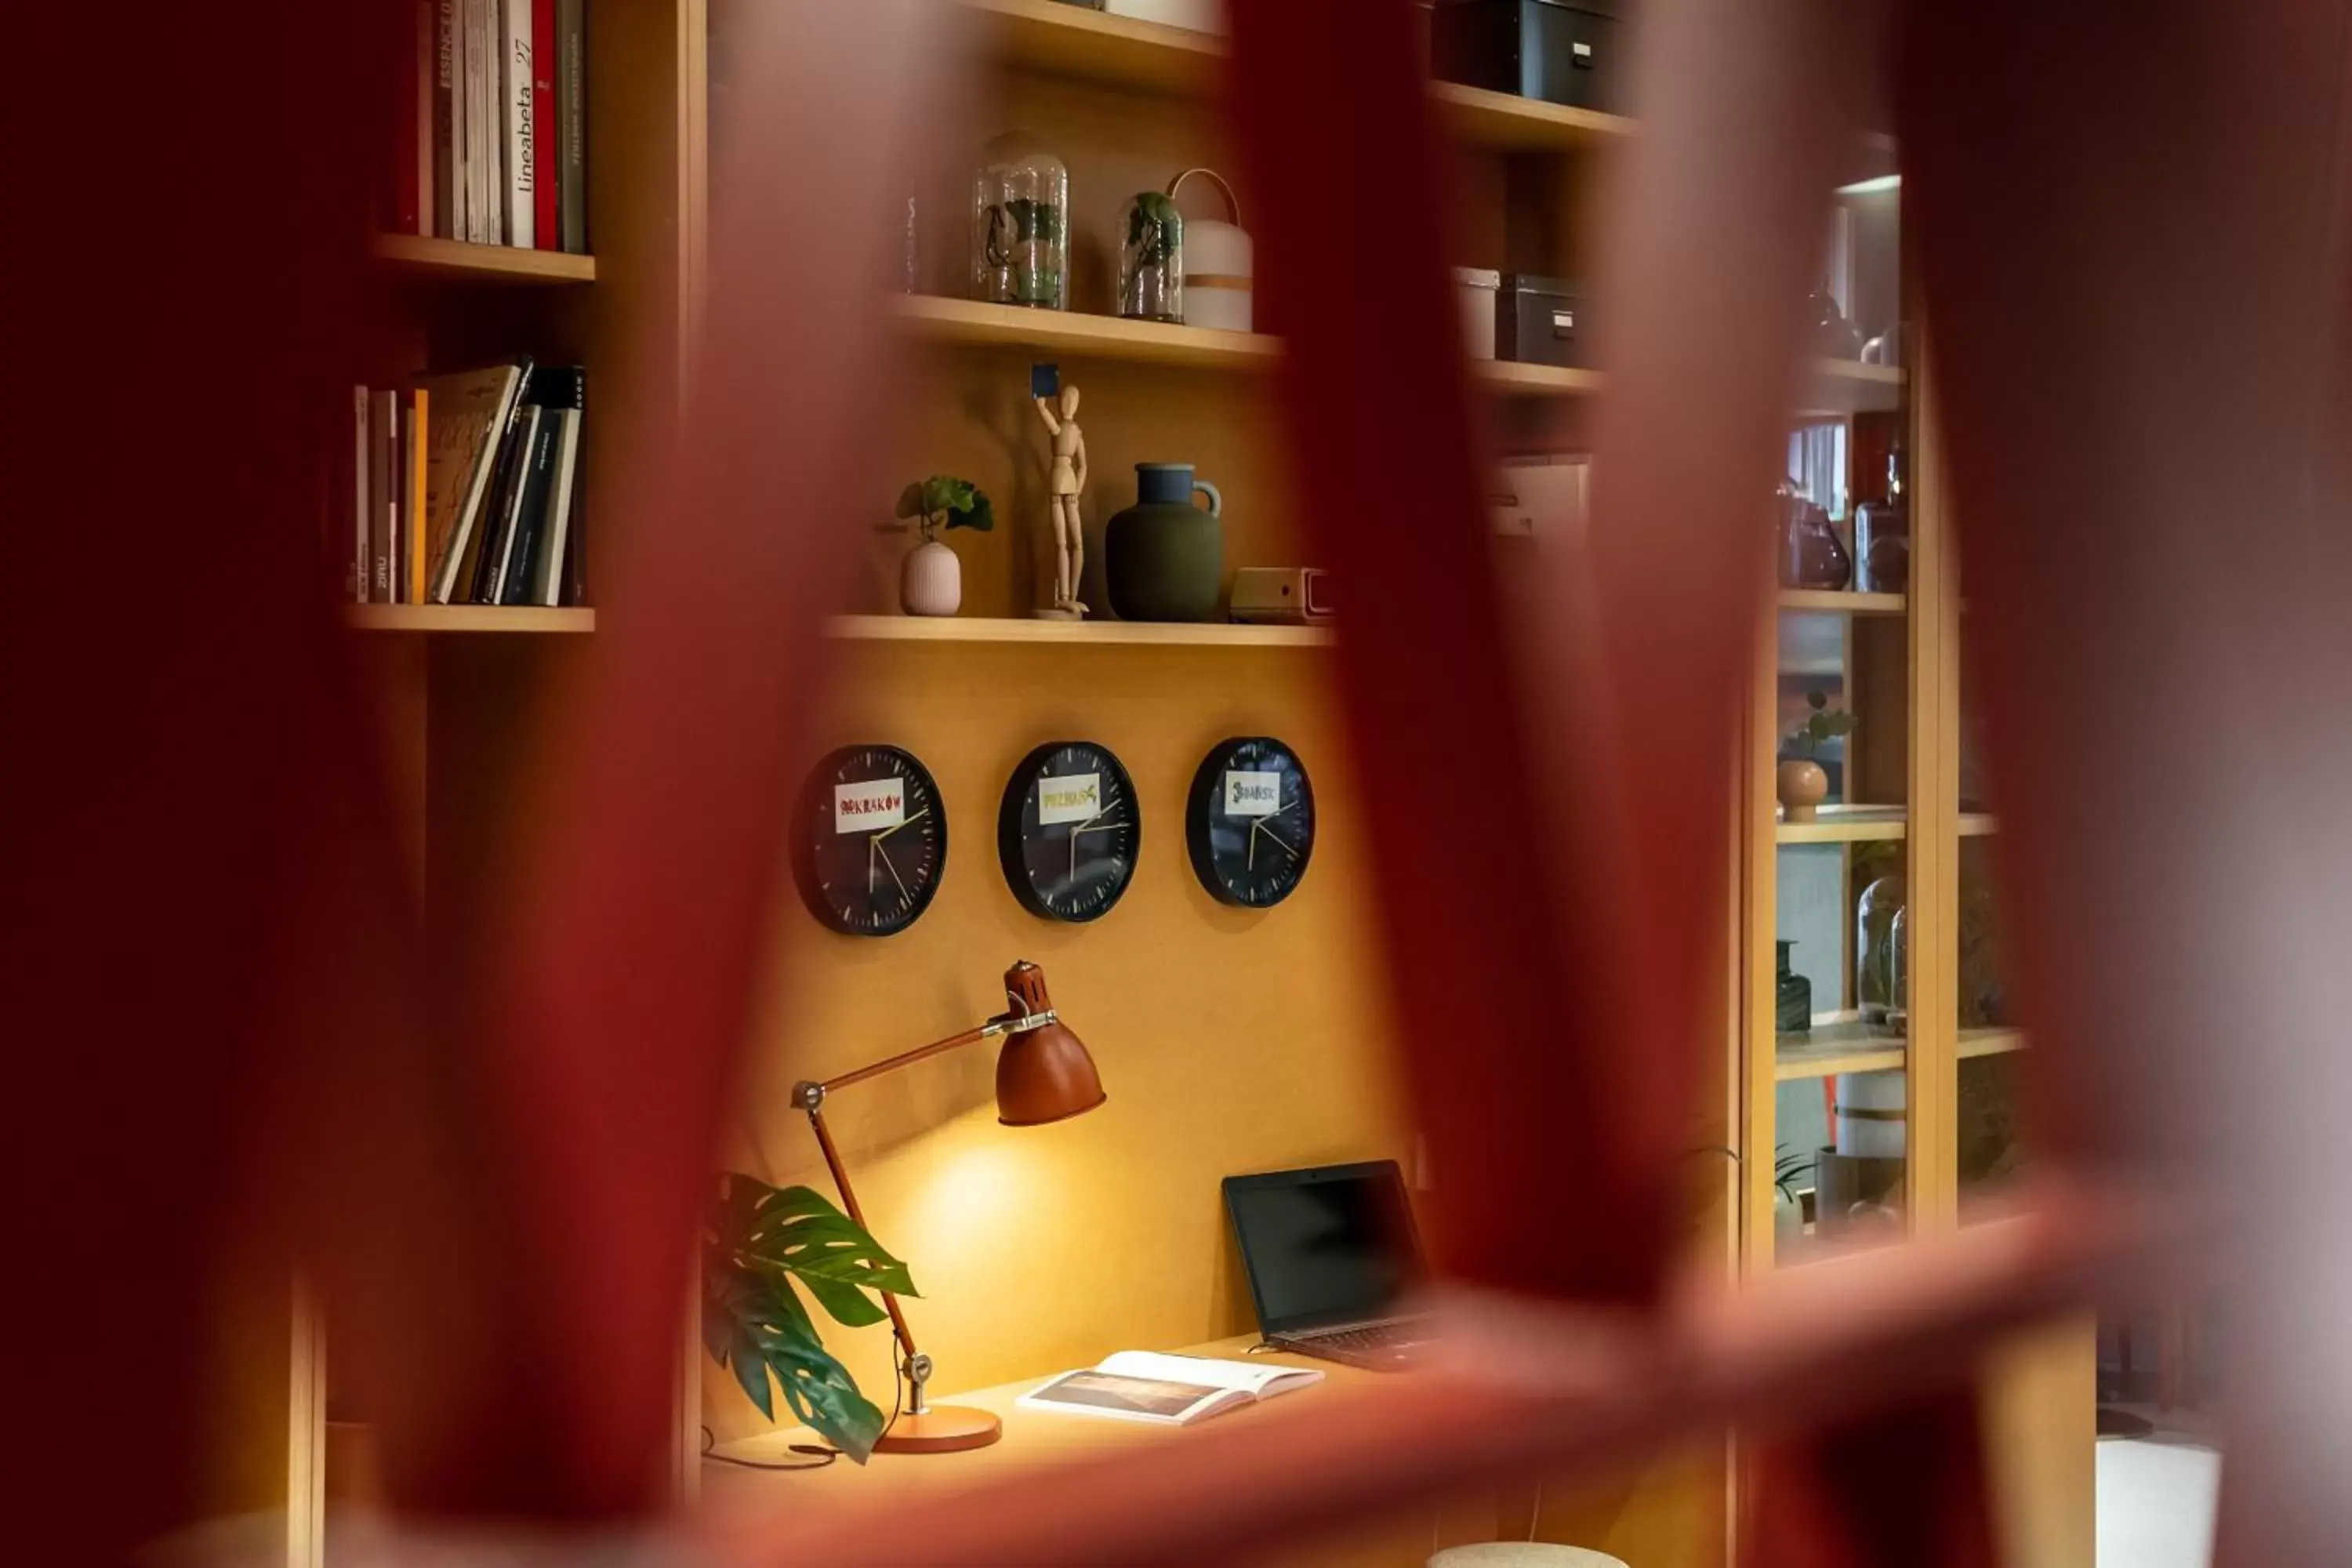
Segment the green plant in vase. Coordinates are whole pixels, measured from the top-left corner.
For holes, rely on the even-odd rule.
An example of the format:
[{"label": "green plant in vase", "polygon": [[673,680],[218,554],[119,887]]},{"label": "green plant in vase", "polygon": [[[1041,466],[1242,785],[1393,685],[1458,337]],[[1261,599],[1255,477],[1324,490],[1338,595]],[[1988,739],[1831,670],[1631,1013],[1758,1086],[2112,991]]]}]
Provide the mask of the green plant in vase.
[{"label": "green plant in vase", "polygon": [[900,574],[901,608],[908,615],[939,616],[954,616],[961,604],[961,567],[959,558],[938,536],[946,530],[963,528],[982,532],[993,531],[992,507],[987,496],[971,482],[950,476],[936,475],[904,489],[894,510],[902,528],[909,519],[922,537],[902,561]]},{"label": "green plant in vase", "polygon": [[1054,203],[1025,197],[1014,197],[1004,204],[1013,232],[1012,273],[1013,302],[1039,308],[1064,309],[1061,261],[1063,227],[1061,208]]},{"label": "green plant in vase", "polygon": [[865,1228],[805,1185],[777,1189],[744,1174],[724,1174],[707,1215],[702,1238],[702,1340],[716,1363],[730,1371],[762,1416],[776,1420],[771,1380],[782,1392],[790,1413],[856,1462],[863,1464],[885,1429],[885,1416],[864,1394],[843,1364],[825,1350],[798,1291],[804,1289],[835,1321],[853,1329],[884,1321],[887,1311],[866,1293],[918,1294],[905,1264],[885,1251]]},{"label": "green plant in vase", "polygon": [[1817,689],[1807,692],[1808,715],[1790,730],[1784,742],[1784,757],[1776,767],[1775,786],[1785,821],[1793,823],[1815,821],[1817,808],[1828,793],[1827,776],[1817,760],[1825,745],[1852,732],[1855,719],[1844,710],[1832,708],[1825,693]]},{"label": "green plant in vase", "polygon": [[1139,192],[1129,204],[1120,260],[1119,313],[1126,318],[1173,321],[1181,321],[1181,251],[1183,217],[1172,200],[1161,192]]}]

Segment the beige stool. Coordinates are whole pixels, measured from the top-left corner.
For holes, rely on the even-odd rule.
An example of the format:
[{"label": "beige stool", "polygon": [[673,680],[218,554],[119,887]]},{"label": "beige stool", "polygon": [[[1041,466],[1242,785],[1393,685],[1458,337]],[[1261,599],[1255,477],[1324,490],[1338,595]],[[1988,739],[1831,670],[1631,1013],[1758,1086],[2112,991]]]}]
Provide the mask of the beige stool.
[{"label": "beige stool", "polygon": [[1629,1568],[1622,1560],[1602,1552],[1564,1544],[1526,1542],[1466,1544],[1444,1548],[1427,1559],[1427,1568]]}]

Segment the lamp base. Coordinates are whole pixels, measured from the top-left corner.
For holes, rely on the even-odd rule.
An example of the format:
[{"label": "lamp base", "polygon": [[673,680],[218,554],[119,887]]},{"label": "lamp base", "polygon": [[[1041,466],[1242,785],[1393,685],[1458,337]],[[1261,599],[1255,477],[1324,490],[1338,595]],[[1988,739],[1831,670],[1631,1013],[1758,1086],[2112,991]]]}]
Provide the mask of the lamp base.
[{"label": "lamp base", "polygon": [[884,1453],[924,1454],[963,1451],[991,1446],[1001,1438],[1002,1424],[997,1415],[978,1408],[940,1405],[919,1414],[902,1413],[875,1446],[875,1451]]}]

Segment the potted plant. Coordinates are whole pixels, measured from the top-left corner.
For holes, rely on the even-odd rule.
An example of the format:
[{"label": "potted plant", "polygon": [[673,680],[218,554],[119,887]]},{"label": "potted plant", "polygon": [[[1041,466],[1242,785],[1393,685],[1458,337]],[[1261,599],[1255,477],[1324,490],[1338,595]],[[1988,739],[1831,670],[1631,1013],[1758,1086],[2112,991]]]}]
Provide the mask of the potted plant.
[{"label": "potted plant", "polygon": [[1814,821],[1817,808],[1828,793],[1827,776],[1817,760],[1822,747],[1829,742],[1850,733],[1854,727],[1853,716],[1841,709],[1830,709],[1826,695],[1819,689],[1807,692],[1808,716],[1790,732],[1785,750],[1791,753],[1778,763],[1775,781],[1777,796],[1788,823]]},{"label": "potted plant", "polygon": [[961,604],[961,568],[956,553],[938,537],[942,530],[962,528],[989,532],[993,528],[992,508],[986,495],[968,480],[937,474],[926,480],[905,487],[894,513],[898,520],[910,520],[922,537],[903,559],[899,581],[902,610],[911,616],[947,616],[955,615]]},{"label": "potted plant", "polygon": [[1774,1224],[1776,1246],[1785,1244],[1802,1235],[1803,1216],[1800,1183],[1811,1171],[1812,1163],[1809,1158],[1791,1152],[1786,1144],[1776,1145],[1776,1157],[1773,1173],[1775,1192]]},{"label": "potted plant", "polygon": [[863,1464],[887,1424],[839,1361],[824,1349],[797,1289],[804,1289],[835,1321],[852,1328],[882,1322],[887,1312],[866,1291],[917,1294],[906,1266],[824,1196],[803,1185],[779,1189],[740,1173],[728,1173],[708,1212],[702,1237],[702,1339],[709,1355],[730,1371],[763,1416],[775,1421],[771,1375],[793,1416],[824,1437],[853,1461]]}]

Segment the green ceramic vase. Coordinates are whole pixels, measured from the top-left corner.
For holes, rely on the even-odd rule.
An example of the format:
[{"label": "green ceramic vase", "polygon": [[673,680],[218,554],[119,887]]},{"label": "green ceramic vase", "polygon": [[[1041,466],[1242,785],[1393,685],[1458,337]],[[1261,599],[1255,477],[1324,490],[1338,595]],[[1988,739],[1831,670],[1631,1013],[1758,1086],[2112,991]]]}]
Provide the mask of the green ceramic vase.
[{"label": "green ceramic vase", "polygon": [[[1123,620],[1200,622],[1217,618],[1223,574],[1221,496],[1215,486],[1194,479],[1191,464],[1138,463],[1138,502],[1112,516],[1105,529],[1105,580],[1112,610]],[[1206,510],[1192,504],[1196,493],[1208,497]]]}]

